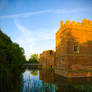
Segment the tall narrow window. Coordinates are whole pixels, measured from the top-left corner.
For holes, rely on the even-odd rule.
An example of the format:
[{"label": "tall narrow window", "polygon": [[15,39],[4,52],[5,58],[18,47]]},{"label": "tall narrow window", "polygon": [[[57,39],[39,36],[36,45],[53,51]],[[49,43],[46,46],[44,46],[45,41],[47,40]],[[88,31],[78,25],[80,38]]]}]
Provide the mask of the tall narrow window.
[{"label": "tall narrow window", "polygon": [[79,48],[78,45],[74,45],[73,50],[75,52],[79,52]]}]

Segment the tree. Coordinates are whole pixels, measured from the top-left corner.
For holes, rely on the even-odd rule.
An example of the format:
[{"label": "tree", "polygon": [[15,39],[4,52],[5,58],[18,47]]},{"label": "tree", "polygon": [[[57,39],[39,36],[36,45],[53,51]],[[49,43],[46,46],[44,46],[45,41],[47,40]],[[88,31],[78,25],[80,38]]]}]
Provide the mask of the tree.
[{"label": "tree", "polygon": [[39,63],[39,55],[37,54],[32,54],[29,60],[29,63],[35,64]]},{"label": "tree", "polygon": [[15,87],[15,85],[12,85],[15,79],[16,83],[13,84],[15,84],[19,82],[20,81],[16,81],[20,78],[21,74],[21,71],[24,64],[26,60],[24,55],[24,51],[23,48],[20,47],[17,43],[13,43],[11,39],[5,34],[0,30],[0,85],[2,85],[2,87],[0,87],[0,92],[2,92],[2,90],[6,92],[7,90],[7,87],[9,87],[8,89],[15,89],[12,87]]}]

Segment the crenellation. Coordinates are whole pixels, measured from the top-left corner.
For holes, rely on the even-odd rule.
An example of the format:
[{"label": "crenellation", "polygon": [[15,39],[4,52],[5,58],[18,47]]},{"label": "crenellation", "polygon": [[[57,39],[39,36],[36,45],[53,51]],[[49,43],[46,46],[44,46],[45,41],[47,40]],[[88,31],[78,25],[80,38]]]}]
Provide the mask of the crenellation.
[{"label": "crenellation", "polygon": [[66,20],[65,25],[70,25],[70,23],[71,25],[70,20]]},{"label": "crenellation", "polygon": [[88,22],[88,21],[85,17],[82,21],[82,24],[87,24]]},{"label": "crenellation", "polygon": [[92,21],[90,20],[88,20],[88,24],[92,27]]},{"label": "crenellation", "polygon": [[75,29],[79,29],[84,30],[85,28],[85,30],[90,28],[91,31],[92,29],[92,21],[91,20],[83,19],[81,23],[79,22],[72,21],[68,20],[67,19],[64,25],[62,19],[60,23],[60,28],[57,33],[57,36],[59,31],[59,35],[63,30],[69,29],[67,28],[72,29],[70,28]]},{"label": "crenellation", "polygon": [[60,24],[60,28],[63,27],[63,21],[61,19]]},{"label": "crenellation", "polygon": [[75,25],[77,23],[75,21],[71,21],[71,25]]},{"label": "crenellation", "polygon": [[85,28],[85,30],[89,29],[92,30],[92,21],[91,20],[83,19],[81,23],[79,22],[71,21],[71,23],[68,19],[65,23],[66,24],[63,24],[62,28],[60,28],[59,32],[61,29],[61,33],[63,30],[70,29],[72,28],[73,29],[77,29],[81,30],[79,29],[84,30]]},{"label": "crenellation", "polygon": [[82,24],[79,22],[77,22],[76,25],[80,26]]}]

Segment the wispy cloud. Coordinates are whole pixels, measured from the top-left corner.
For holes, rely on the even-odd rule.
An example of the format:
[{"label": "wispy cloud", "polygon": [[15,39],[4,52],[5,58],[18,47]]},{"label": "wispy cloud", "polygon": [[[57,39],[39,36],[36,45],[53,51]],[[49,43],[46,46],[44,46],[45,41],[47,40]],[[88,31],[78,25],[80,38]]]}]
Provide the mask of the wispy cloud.
[{"label": "wispy cloud", "polygon": [[3,16],[5,15],[1,16],[0,17],[1,18],[14,18],[23,17],[27,17],[35,15],[45,14],[49,13],[60,14],[69,14],[73,13],[82,12],[90,11],[92,8],[91,7],[89,8],[79,8],[67,10],[63,9],[54,9],[50,10],[52,9],[39,11],[33,12],[28,12],[19,14],[7,15]]},{"label": "wispy cloud", "polygon": [[[49,50],[48,45],[50,45],[51,45],[51,44],[48,44],[46,45],[48,46],[44,46],[47,44],[45,44],[42,45],[42,41],[44,43],[46,41],[48,41],[50,43],[50,40],[52,43],[53,39],[55,42],[55,33],[57,29],[58,28],[51,28],[49,29],[43,28],[36,30],[32,30],[25,27],[19,23],[20,22],[15,20],[15,22],[16,26],[19,31],[19,33],[15,40],[16,42],[20,44],[20,46],[22,46],[24,48],[26,57],[27,57],[27,60],[29,58],[31,54],[35,53],[39,53],[43,51],[43,50],[48,48]],[[42,49],[44,48],[41,47],[47,47],[47,48]],[[53,49],[52,46],[50,47],[52,48],[50,49]],[[52,44],[53,45],[55,44]]]}]

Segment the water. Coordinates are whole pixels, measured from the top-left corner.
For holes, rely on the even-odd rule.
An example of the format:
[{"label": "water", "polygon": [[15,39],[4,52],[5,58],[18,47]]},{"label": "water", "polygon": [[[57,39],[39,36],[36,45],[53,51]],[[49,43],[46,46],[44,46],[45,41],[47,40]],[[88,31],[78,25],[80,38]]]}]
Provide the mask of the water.
[{"label": "water", "polygon": [[56,89],[56,85],[52,82],[54,82],[54,78],[53,80],[49,80],[49,78],[47,80],[47,77],[51,77],[50,78],[50,79],[54,77],[53,75],[52,77],[45,74],[47,71],[44,71],[44,75],[43,73],[42,75],[43,71],[35,70],[25,70],[25,72],[23,74],[23,80],[24,84],[23,87],[23,92],[57,92],[55,91]]},{"label": "water", "polygon": [[76,78],[70,79],[59,76],[54,73],[54,71],[46,70],[34,70],[26,69],[23,74],[23,79],[22,92],[92,92],[92,78]]},{"label": "water", "polygon": [[72,79],[61,77],[63,76],[56,75],[54,71],[48,70],[39,70],[25,69],[21,69],[15,73],[13,72],[14,73],[9,72],[11,73],[2,72],[2,74],[0,71],[0,92],[92,92],[92,78],[72,78]]}]

